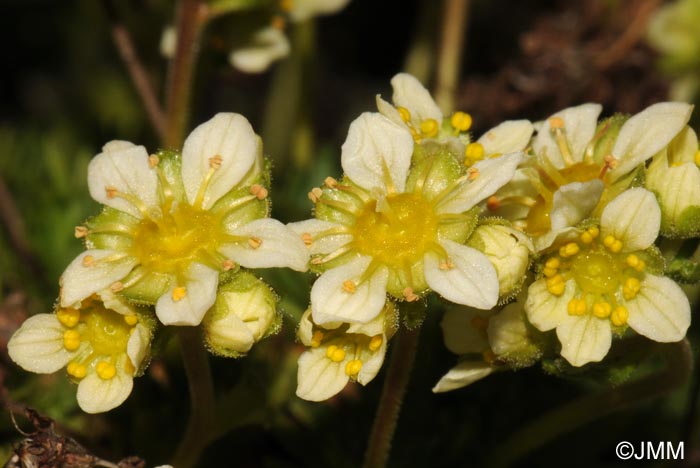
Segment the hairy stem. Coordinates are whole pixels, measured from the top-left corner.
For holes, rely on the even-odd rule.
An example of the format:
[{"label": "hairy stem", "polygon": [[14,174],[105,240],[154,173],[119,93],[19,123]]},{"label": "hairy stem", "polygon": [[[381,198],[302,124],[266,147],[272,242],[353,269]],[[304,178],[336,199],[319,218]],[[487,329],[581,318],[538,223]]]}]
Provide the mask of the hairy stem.
[{"label": "hairy stem", "polygon": [[469,0],[445,0],[442,23],[442,34],[438,53],[435,97],[438,105],[446,113],[452,112],[454,108],[454,97],[458,82],[466,26],[469,8]]},{"label": "hairy stem", "polygon": [[368,443],[364,461],[364,468],[380,468],[386,466],[401,407],[415,359],[419,339],[420,327],[413,330],[400,329],[395,340],[393,347],[391,359]]}]

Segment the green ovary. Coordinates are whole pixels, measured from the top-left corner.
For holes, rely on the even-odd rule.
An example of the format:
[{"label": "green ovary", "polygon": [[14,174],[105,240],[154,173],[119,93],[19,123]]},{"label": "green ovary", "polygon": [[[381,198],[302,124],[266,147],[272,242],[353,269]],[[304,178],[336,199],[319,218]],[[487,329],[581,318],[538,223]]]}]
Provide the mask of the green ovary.
[{"label": "green ovary", "polygon": [[89,342],[92,349],[95,354],[105,356],[116,356],[126,352],[128,342],[132,326],[128,325],[123,315],[96,305],[83,312],[83,320],[86,327],[80,331],[85,340]]},{"label": "green ovary", "polygon": [[366,204],[356,220],[352,232],[357,251],[393,268],[404,268],[422,260],[425,253],[437,240],[438,219],[431,205],[419,195],[408,193],[388,195],[381,210],[377,212],[377,201],[372,201]]},{"label": "green ovary", "polygon": [[573,277],[581,289],[587,293],[600,294],[612,294],[617,290],[621,283],[622,273],[617,260],[610,255],[603,251],[589,251],[578,256],[572,266],[571,270]]}]

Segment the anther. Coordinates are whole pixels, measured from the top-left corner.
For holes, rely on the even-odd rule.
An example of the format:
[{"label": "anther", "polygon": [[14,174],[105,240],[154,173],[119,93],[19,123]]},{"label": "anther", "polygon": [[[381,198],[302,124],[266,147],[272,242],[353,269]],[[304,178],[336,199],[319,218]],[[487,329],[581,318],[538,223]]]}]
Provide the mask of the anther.
[{"label": "anther", "polygon": [[319,347],[322,342],[324,337],[324,333],[320,330],[316,330],[313,334],[312,336],[311,343],[311,348],[315,348]]},{"label": "anther", "polygon": [[697,150],[694,156],[694,161],[696,165],[700,166],[700,150]]},{"label": "anther", "polygon": [[118,281],[116,282],[111,284],[110,286],[110,290],[115,293],[117,293],[123,290],[124,289],[124,285],[122,282]]},{"label": "anther", "polygon": [[148,157],[148,163],[150,168],[152,169],[156,167],[159,163],[159,159],[157,155],[153,154]]},{"label": "anther", "polygon": [[76,378],[81,379],[85,377],[87,373],[87,369],[85,365],[82,365],[75,362],[70,362],[67,367],[67,373],[72,376]]},{"label": "anther", "polygon": [[450,120],[452,127],[461,132],[464,132],[470,129],[472,125],[472,118],[470,114],[464,112],[458,111],[453,114]]},{"label": "anther", "polygon": [[220,155],[216,155],[210,158],[209,159],[209,164],[211,168],[216,170],[220,168],[222,164],[223,159]]},{"label": "anther", "polygon": [[181,286],[179,287],[175,287],[172,292],[172,299],[175,303],[181,300],[185,297],[187,292],[186,287]]},{"label": "anther", "polygon": [[629,313],[627,309],[623,306],[617,306],[610,317],[611,322],[616,326],[622,326],[626,324],[629,317]]},{"label": "anther", "polygon": [[362,361],[360,360],[355,359],[348,361],[348,362],[345,367],[345,371],[346,375],[351,376],[356,376],[360,371],[362,367]]},{"label": "anther", "polygon": [[581,233],[579,237],[580,237],[581,242],[584,244],[589,244],[593,241],[593,237],[592,236],[589,232],[585,231],[586,232]]},{"label": "anther", "polygon": [[63,343],[66,350],[70,351],[74,351],[78,349],[80,345],[80,333],[75,330],[68,330],[64,332],[63,339]]},{"label": "anther", "polygon": [[598,237],[600,232],[598,227],[597,226],[593,226],[589,228],[588,228],[586,232],[588,232],[592,237],[594,239]]},{"label": "anther", "polygon": [[641,287],[641,283],[637,278],[633,277],[628,277],[625,281],[622,289],[623,293],[623,297],[627,300],[631,300],[636,296],[639,291]]},{"label": "anther", "polygon": [[619,240],[615,240],[609,248],[610,251],[614,253],[619,253],[622,249],[622,242]]},{"label": "anther", "polygon": [[559,255],[564,258],[570,257],[574,256],[580,252],[580,248],[576,242],[570,242],[559,249]]},{"label": "anther", "polygon": [[376,335],[371,338],[369,343],[368,345],[368,349],[373,352],[375,352],[381,348],[383,341],[383,337],[380,335]]},{"label": "anther", "polygon": [[111,199],[112,198],[114,198],[118,193],[118,191],[115,187],[111,186],[106,186],[105,188],[106,196]]},{"label": "anther", "polygon": [[550,268],[556,269],[559,268],[560,264],[560,260],[556,257],[551,257],[545,262],[545,267]]},{"label": "anther", "polygon": [[255,249],[259,248],[262,244],[263,242],[260,238],[254,237],[250,237],[248,240],[248,244],[249,244],[251,248]]},{"label": "anther", "polygon": [[116,374],[116,369],[114,365],[106,361],[101,361],[96,364],[95,370],[97,374],[101,379],[105,380],[109,380],[113,378]]},{"label": "anther", "polygon": [[82,238],[86,236],[87,236],[88,232],[89,232],[87,227],[83,226],[76,226],[74,229],[74,236],[77,238]]},{"label": "anther", "polygon": [[411,287],[406,287],[403,291],[403,295],[407,302],[414,302],[418,300],[419,300],[419,296],[416,295]]},{"label": "anther", "polygon": [[610,169],[614,169],[618,164],[618,160],[612,155],[607,155],[603,158],[604,163],[598,176],[601,180]]},{"label": "anther", "polygon": [[75,309],[59,309],[56,314],[57,318],[61,324],[69,328],[71,328],[77,325],[80,318],[80,314],[79,310]]},{"label": "anther", "polygon": [[585,314],[587,310],[587,304],[585,299],[571,299],[567,305],[567,311],[569,315],[574,316],[581,316]]},{"label": "anther", "polygon": [[467,145],[465,149],[465,165],[470,165],[484,158],[485,151],[483,145],[477,142],[472,142]]},{"label": "anther", "polygon": [[639,265],[640,261],[640,260],[635,254],[631,254],[626,257],[626,261],[625,259],[627,265],[633,268],[635,268]]},{"label": "anther", "polygon": [[334,178],[330,176],[329,176],[324,179],[324,184],[328,187],[330,188],[334,188],[338,185],[338,181]]},{"label": "anther", "polygon": [[401,118],[405,123],[409,123],[411,119],[411,115],[409,110],[407,108],[399,106],[397,109],[399,113]]},{"label": "anther", "polygon": [[603,239],[603,243],[605,247],[610,248],[614,244],[616,240],[614,236],[610,235],[608,235]]},{"label": "anther", "polygon": [[453,269],[455,265],[453,264],[449,258],[439,264],[439,269],[445,271]]},{"label": "anther", "polygon": [[354,281],[350,280],[345,280],[342,285],[342,289],[346,292],[351,294],[355,292],[356,290],[356,285]]},{"label": "anther", "polygon": [[345,357],[345,350],[335,345],[332,345],[327,348],[326,352],[326,356],[334,362],[342,362]]},{"label": "anther", "polygon": [[491,195],[487,200],[487,201],[486,205],[489,210],[494,211],[498,210],[500,208],[501,204],[499,197],[495,195]]},{"label": "anther", "polygon": [[230,259],[226,259],[222,264],[223,271],[229,271],[235,267],[236,265],[234,261]]},{"label": "anther", "polygon": [[563,277],[558,274],[546,280],[546,286],[548,291],[552,294],[558,296],[562,295],[565,289],[565,283]]},{"label": "anther", "polygon": [[468,177],[467,175],[468,180],[472,181],[477,179],[480,175],[479,170],[475,168],[471,167],[467,172],[468,172]]},{"label": "anther", "polygon": [[93,265],[95,262],[95,260],[93,256],[91,255],[87,255],[83,258],[82,263],[82,265],[85,267],[89,267]]},{"label": "anther", "polygon": [[138,323],[138,319],[137,315],[133,314],[128,314],[130,315],[125,315],[123,318],[126,324],[130,326],[134,326]]},{"label": "anther", "polygon": [[309,233],[303,233],[301,236],[301,238],[303,242],[306,246],[311,246],[313,242],[313,236]]},{"label": "anther", "polygon": [[320,188],[316,187],[315,187],[308,193],[308,197],[313,203],[317,203],[320,199],[321,195],[322,196],[323,192]]},{"label": "anther", "polygon": [[601,302],[593,304],[592,311],[595,316],[602,319],[608,318],[611,314],[612,308],[611,304],[604,302]]},{"label": "anther", "polygon": [[426,119],[420,123],[420,129],[422,134],[427,137],[433,137],[437,135],[439,131],[439,126],[438,122],[434,119]]},{"label": "anther", "polygon": [[553,117],[552,117],[548,120],[551,129],[563,129],[564,127],[564,122],[562,118],[557,116]]},{"label": "anther", "polygon": [[250,193],[255,196],[258,200],[262,200],[266,198],[268,195],[268,190],[262,186],[258,184],[253,184],[250,188]]}]

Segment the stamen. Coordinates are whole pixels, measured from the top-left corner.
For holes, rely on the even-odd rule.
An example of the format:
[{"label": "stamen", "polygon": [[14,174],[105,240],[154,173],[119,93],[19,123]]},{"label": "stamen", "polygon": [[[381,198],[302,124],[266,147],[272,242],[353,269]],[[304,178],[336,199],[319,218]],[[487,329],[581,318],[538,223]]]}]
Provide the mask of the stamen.
[{"label": "stamen", "polygon": [[101,379],[105,380],[109,380],[116,376],[116,369],[114,365],[106,361],[101,361],[97,363],[95,369],[97,374]]},{"label": "stamen", "polygon": [[153,154],[148,157],[148,163],[150,168],[152,169],[156,167],[159,163],[159,159],[157,155]]},{"label": "stamen", "polygon": [[427,119],[421,122],[420,127],[421,133],[425,136],[430,138],[434,137],[438,134],[439,130],[439,126],[438,122],[434,119]]},{"label": "stamen", "polygon": [[564,246],[559,249],[559,255],[564,258],[570,257],[574,256],[580,252],[580,248],[576,242],[570,242]]},{"label": "stamen", "polygon": [[592,309],[593,314],[597,317],[603,319],[607,318],[611,315],[612,308],[611,304],[607,302],[600,302],[598,303],[594,303]]},{"label": "stamen", "polygon": [[324,183],[327,187],[332,189],[337,187],[336,186],[338,185],[338,181],[334,178],[329,176],[324,179]]},{"label": "stamen", "polygon": [[357,359],[356,359],[348,361],[345,367],[345,371],[346,375],[351,376],[356,376],[360,371],[362,367],[362,361]]},{"label": "stamen", "polygon": [[255,196],[258,200],[262,200],[266,198],[268,195],[268,190],[262,186],[258,184],[253,184],[250,188],[250,193]]},{"label": "stamen", "polygon": [[82,265],[85,267],[89,267],[93,265],[94,265],[95,261],[94,257],[91,255],[87,255],[83,258],[82,262]]},{"label": "stamen", "polygon": [[347,280],[343,282],[342,287],[343,291],[344,291],[351,294],[355,293],[356,289],[356,285],[357,286],[355,282],[351,280]]},{"label": "stamen", "polygon": [[128,314],[130,315],[126,315],[123,317],[126,324],[133,327],[134,326],[138,323],[138,316],[134,314]]},{"label": "stamen", "polygon": [[323,192],[320,188],[316,187],[315,186],[308,194],[308,198],[314,203],[315,203],[319,202],[321,195],[322,197]]},{"label": "stamen", "polygon": [[567,310],[569,315],[574,316],[580,316],[584,315],[587,311],[587,304],[585,299],[571,299],[567,305]]},{"label": "stamen", "polygon": [[82,365],[75,362],[70,362],[67,367],[67,373],[78,379],[81,379],[85,377],[87,373],[87,369],[85,365]]},{"label": "stamen", "polygon": [[342,362],[345,358],[345,350],[335,345],[332,345],[327,348],[326,353],[327,357],[334,362]]},{"label": "stamen", "polygon": [[63,344],[65,349],[69,351],[74,351],[78,349],[80,345],[80,333],[75,330],[68,330],[64,332],[63,339]]},{"label": "stamen", "polygon": [[631,300],[636,296],[639,291],[641,287],[641,283],[637,278],[633,277],[628,277],[625,281],[622,289],[623,297],[627,300]]},{"label": "stamen", "polygon": [[262,239],[255,237],[250,237],[248,240],[248,244],[254,249],[258,249],[262,244],[263,243]]},{"label": "stamen", "polygon": [[553,117],[549,119],[550,129],[554,136],[556,142],[566,166],[571,166],[575,164],[574,160],[564,133],[565,131],[563,118],[558,117]]},{"label": "stamen", "polygon": [[485,152],[483,145],[477,142],[472,142],[467,145],[465,149],[465,158],[464,165],[470,166],[476,162],[483,159]]},{"label": "stamen", "polygon": [[115,187],[111,186],[106,186],[105,188],[106,196],[110,199],[111,199],[117,196],[118,192],[118,191]]},{"label": "stamen", "polygon": [[337,258],[353,249],[352,244],[347,244],[329,254],[325,256],[321,257],[316,257],[311,260],[311,264],[315,265],[319,265],[325,263]]},{"label": "stamen", "polygon": [[407,302],[414,302],[418,300],[419,300],[419,296],[416,295],[411,287],[406,287],[403,291],[403,295]]},{"label": "stamen", "polygon": [[697,150],[694,156],[694,161],[696,165],[700,166],[700,150]]},{"label": "stamen", "polygon": [[409,123],[411,119],[411,114],[409,110],[407,108],[399,106],[397,109],[399,113],[401,118],[405,123]]},{"label": "stamen", "polygon": [[124,288],[123,282],[117,281],[110,286],[110,290],[115,293],[117,293],[123,290]]},{"label": "stamen", "polygon": [[304,243],[307,247],[312,245],[313,241],[313,236],[309,233],[303,233],[301,236],[301,238]]},{"label": "stamen", "polygon": [[612,155],[606,155],[604,158],[604,164],[599,174],[599,179],[603,179],[605,175],[610,169],[614,169],[618,164],[618,160]]},{"label": "stamen", "polygon": [[229,259],[227,259],[222,263],[222,267],[223,271],[229,271],[235,267],[237,265],[236,264],[233,260]]},{"label": "stamen", "polygon": [[492,195],[487,199],[487,203],[486,205],[488,210],[494,211],[498,210],[501,206],[501,202],[498,196],[494,195]]},{"label": "stamen", "polygon": [[478,169],[472,167],[467,171],[468,175],[468,180],[473,181],[477,179],[480,175],[480,173]]},{"label": "stamen", "polygon": [[448,257],[447,259],[440,263],[439,265],[439,269],[445,271],[452,270],[455,266]]},{"label": "stamen", "polygon": [[612,313],[610,319],[614,326],[622,326],[626,324],[629,317],[629,313],[627,309],[623,306],[618,306]]},{"label": "stamen", "polygon": [[323,340],[325,334],[321,330],[317,330],[313,333],[311,341],[311,348],[315,348],[319,347]]},{"label": "stamen", "polygon": [[177,302],[181,300],[186,296],[187,292],[186,287],[181,286],[173,289],[172,294],[172,301]]},{"label": "stamen", "polygon": [[82,238],[86,236],[89,232],[87,227],[83,226],[76,226],[74,229],[74,236],[77,238]]},{"label": "stamen", "polygon": [[458,111],[453,114],[451,118],[450,122],[453,128],[459,132],[465,132],[471,128],[472,124],[472,118],[470,114],[464,112]]},{"label": "stamen", "polygon": [[61,324],[69,328],[72,328],[77,325],[80,319],[80,311],[76,309],[59,309],[56,314],[57,318]]},{"label": "stamen", "polygon": [[551,278],[546,279],[546,287],[550,293],[556,296],[560,296],[564,293],[565,287],[565,283],[563,278],[559,273]]},{"label": "stamen", "polygon": [[219,169],[221,167],[223,159],[220,155],[216,155],[208,159],[210,167],[215,170]]},{"label": "stamen", "polygon": [[380,335],[376,335],[371,338],[369,343],[368,345],[368,349],[373,352],[375,352],[380,349],[381,346],[383,342],[383,337]]}]

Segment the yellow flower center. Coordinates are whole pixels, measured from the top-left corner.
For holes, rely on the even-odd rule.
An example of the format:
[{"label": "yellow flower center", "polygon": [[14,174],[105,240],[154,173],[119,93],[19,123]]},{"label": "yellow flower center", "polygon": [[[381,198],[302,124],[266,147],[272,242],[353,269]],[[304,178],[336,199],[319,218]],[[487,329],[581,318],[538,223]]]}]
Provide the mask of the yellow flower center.
[{"label": "yellow flower center", "polygon": [[387,196],[378,212],[377,207],[377,202],[373,200],[366,204],[357,217],[352,232],[358,252],[372,257],[377,261],[394,268],[401,268],[408,264],[412,264],[421,259],[431,244],[437,241],[437,229],[439,220],[431,205],[419,195],[411,193],[400,193]]}]

